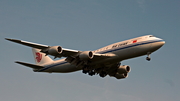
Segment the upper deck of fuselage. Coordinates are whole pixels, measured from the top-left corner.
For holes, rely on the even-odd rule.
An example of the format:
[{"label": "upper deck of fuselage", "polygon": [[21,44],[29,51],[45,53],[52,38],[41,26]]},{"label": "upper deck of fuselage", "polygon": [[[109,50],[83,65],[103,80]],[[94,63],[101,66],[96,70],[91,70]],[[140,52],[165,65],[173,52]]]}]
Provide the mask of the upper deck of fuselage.
[{"label": "upper deck of fuselage", "polygon": [[135,38],[134,38],[127,40],[119,42],[112,44],[109,45],[94,51],[92,52],[99,53],[106,53],[106,51],[115,49],[128,46],[131,46],[139,43],[140,45],[140,43],[151,42],[159,41],[163,41],[163,40],[152,35],[146,35],[144,36],[139,37]]}]

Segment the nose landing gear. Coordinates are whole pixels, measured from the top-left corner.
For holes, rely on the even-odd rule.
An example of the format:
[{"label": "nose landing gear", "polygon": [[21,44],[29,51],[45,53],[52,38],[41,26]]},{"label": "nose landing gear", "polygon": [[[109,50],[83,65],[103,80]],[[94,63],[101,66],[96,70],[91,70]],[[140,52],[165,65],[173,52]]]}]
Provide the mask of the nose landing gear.
[{"label": "nose landing gear", "polygon": [[146,60],[149,61],[151,60],[150,55],[152,53],[148,52],[147,55]]}]

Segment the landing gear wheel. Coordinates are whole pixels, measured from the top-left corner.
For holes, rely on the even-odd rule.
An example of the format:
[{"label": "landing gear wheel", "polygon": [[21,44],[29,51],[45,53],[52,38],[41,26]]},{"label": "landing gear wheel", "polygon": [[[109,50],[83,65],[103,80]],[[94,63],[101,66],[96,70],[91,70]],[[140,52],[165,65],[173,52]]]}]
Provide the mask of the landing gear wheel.
[{"label": "landing gear wheel", "polygon": [[99,76],[103,78],[104,77],[108,74],[107,73],[102,71],[99,75]]},{"label": "landing gear wheel", "polygon": [[89,71],[87,67],[88,66],[84,66],[82,69],[82,73],[87,74]]},{"label": "landing gear wheel", "polygon": [[90,71],[87,70],[82,70],[82,73],[86,74]]},{"label": "landing gear wheel", "polygon": [[90,71],[87,73],[91,76],[95,75],[95,72],[94,71]]},{"label": "landing gear wheel", "polygon": [[150,61],[152,59],[150,57],[146,57],[146,60]]}]

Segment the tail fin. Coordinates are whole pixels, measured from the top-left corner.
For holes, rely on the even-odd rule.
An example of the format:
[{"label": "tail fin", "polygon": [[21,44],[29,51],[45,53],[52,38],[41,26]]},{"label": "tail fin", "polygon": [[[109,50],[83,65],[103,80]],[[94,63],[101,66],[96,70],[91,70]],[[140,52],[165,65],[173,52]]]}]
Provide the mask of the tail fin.
[{"label": "tail fin", "polygon": [[45,54],[39,51],[42,51],[40,49],[32,48],[32,50],[34,57],[36,65],[41,65],[46,64],[54,62],[53,61],[49,56],[45,56]]}]

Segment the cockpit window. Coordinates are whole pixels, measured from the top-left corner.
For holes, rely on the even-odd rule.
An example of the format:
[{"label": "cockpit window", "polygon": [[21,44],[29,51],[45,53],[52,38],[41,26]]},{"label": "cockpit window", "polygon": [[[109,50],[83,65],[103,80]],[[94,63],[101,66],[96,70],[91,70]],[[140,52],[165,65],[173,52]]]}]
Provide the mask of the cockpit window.
[{"label": "cockpit window", "polygon": [[148,36],[151,37],[155,37],[152,35]]}]

